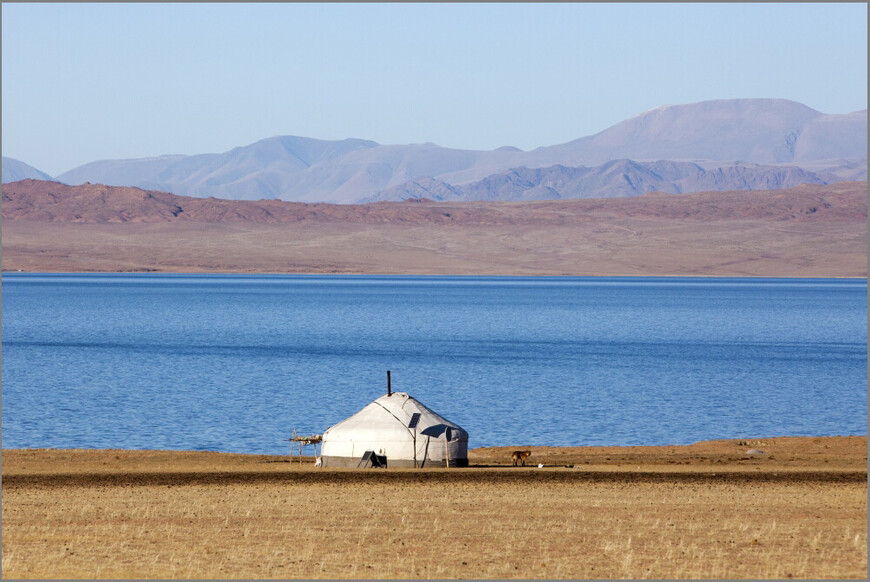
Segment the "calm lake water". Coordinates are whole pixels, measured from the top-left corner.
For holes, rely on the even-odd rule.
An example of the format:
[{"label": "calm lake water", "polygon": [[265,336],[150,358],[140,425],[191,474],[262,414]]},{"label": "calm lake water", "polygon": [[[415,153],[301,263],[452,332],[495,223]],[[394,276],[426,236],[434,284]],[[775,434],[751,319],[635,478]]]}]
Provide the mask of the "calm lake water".
[{"label": "calm lake water", "polygon": [[582,445],[685,444],[707,439],[867,433],[867,286],[864,280],[777,279],[449,277],[111,274],[6,274],[2,276],[2,447],[56,447],[207,450],[253,453],[287,453],[290,432],[319,433],[386,392],[386,371],[391,369],[393,391],[405,391],[469,432],[469,447],[496,445]]}]

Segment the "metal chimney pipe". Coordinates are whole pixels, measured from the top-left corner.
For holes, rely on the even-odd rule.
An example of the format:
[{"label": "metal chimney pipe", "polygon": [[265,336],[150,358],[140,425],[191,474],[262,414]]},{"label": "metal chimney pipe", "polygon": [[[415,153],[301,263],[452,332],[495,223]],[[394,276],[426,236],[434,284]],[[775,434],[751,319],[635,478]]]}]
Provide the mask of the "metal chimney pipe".
[{"label": "metal chimney pipe", "polygon": [[390,396],[391,394],[391,387],[390,372],[388,369],[387,374],[387,381],[388,387],[387,396]]}]

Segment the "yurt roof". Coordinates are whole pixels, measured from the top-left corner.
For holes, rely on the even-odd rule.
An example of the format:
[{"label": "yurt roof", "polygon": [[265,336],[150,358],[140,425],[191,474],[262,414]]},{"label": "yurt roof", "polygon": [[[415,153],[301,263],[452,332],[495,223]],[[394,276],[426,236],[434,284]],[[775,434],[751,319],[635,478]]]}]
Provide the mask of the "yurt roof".
[{"label": "yurt roof", "polygon": [[345,434],[353,433],[356,438],[362,439],[368,434],[382,437],[387,433],[395,433],[397,439],[412,434],[409,425],[414,414],[421,414],[415,430],[419,433],[427,433],[438,434],[449,427],[453,438],[467,438],[467,434],[462,428],[439,415],[405,392],[393,392],[392,394],[381,396],[355,414],[329,428],[324,434],[324,439],[340,437]]}]

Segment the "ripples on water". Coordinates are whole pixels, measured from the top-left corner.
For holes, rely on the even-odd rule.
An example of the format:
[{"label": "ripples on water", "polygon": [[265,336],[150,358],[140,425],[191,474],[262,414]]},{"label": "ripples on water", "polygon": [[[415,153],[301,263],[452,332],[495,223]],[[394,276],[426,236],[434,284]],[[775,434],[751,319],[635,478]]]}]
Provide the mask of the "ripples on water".
[{"label": "ripples on water", "polygon": [[319,433],[386,392],[386,369],[392,370],[393,390],[407,392],[470,432],[470,446],[509,445],[684,444],[706,439],[806,435],[867,434],[867,286],[863,280],[746,279],[168,275],[75,275],[3,274],[2,433],[4,447],[92,447],[211,450],[285,454],[291,432]]}]

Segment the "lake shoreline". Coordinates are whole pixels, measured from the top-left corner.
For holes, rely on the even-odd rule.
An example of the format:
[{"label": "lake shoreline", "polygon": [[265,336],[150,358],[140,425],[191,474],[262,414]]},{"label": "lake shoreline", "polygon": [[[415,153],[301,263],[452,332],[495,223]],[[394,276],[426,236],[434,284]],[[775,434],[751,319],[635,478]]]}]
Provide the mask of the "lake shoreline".
[{"label": "lake shoreline", "polygon": [[[548,469],[568,469],[604,472],[732,472],[757,471],[783,473],[815,471],[842,472],[867,471],[867,436],[849,436],[752,438],[703,441],[689,445],[582,446],[544,446],[526,445],[472,448],[468,454],[470,470],[512,467],[511,452],[519,449],[532,451],[526,468],[542,466]],[[315,458],[310,451],[304,451],[301,460],[297,452],[279,455],[180,450],[107,449],[4,448],[2,452],[2,474],[4,478],[43,475],[163,473],[268,473],[313,469]],[[455,469],[425,469],[453,473]],[[389,469],[389,471],[410,471],[403,469]],[[335,470],[317,469],[323,473]]]},{"label": "lake shoreline", "polygon": [[364,272],[362,272],[274,271],[228,270],[207,271],[150,269],[138,270],[78,270],[69,271],[61,270],[39,270],[29,271],[23,270],[1,269],[0,274],[52,275],[189,275],[193,276],[216,275],[234,276],[239,275],[270,276],[337,277],[357,276],[370,277],[458,277],[477,278],[481,277],[506,278],[529,278],[533,279],[552,278],[576,278],[659,279],[795,279],[817,280],[824,279],[856,281],[866,281],[868,277],[847,275],[723,275],[685,274],[649,274],[645,275],[631,274],[528,274],[502,273],[483,274],[453,273]]}]

